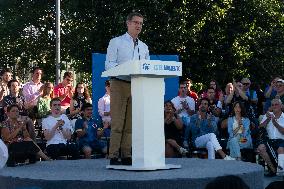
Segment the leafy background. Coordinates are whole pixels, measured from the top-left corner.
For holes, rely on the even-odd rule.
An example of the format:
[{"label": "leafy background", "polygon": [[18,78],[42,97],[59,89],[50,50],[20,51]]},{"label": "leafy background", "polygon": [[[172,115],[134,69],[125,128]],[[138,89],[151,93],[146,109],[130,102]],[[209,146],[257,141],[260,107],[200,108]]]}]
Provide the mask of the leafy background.
[{"label": "leafy background", "polygon": [[[183,77],[189,77],[196,83],[206,84],[211,79],[215,79],[223,86],[234,78],[249,77],[254,81],[262,85],[269,83],[272,77],[279,75],[283,77],[284,69],[284,0],[279,0],[111,0],[61,0],[61,62],[68,62],[77,73],[81,73],[83,80],[90,81],[91,67],[91,52],[105,52],[109,41],[113,37],[123,34],[126,30],[125,19],[128,13],[134,10],[143,14],[145,18],[143,29],[140,38],[147,43],[151,54],[178,54],[183,64]],[[16,74],[22,79],[26,78],[32,66],[39,65],[45,69],[45,80],[55,81],[55,0],[0,0],[0,67],[13,67]],[[66,65],[62,64],[60,68],[64,69]]]}]

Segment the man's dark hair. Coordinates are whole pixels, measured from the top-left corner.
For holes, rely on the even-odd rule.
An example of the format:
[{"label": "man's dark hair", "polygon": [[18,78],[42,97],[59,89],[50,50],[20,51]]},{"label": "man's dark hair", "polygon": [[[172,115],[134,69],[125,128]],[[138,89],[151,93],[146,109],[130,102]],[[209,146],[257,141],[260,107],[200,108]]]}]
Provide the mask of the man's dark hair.
[{"label": "man's dark hair", "polygon": [[59,101],[60,102],[62,101],[58,98],[53,98],[52,100],[51,98],[50,104],[50,108],[52,106],[53,102]]},{"label": "man's dark hair", "polygon": [[181,78],[179,82],[180,84],[183,83],[183,84],[189,81],[191,84],[192,82],[192,80],[188,78],[182,78],[182,80]]},{"label": "man's dark hair", "polygon": [[9,68],[5,68],[1,70],[1,76],[5,75],[3,74],[7,72],[12,73],[11,69]]},{"label": "man's dark hair", "polygon": [[42,68],[41,68],[37,66],[35,67],[33,67],[31,71],[32,74],[34,74],[36,70],[41,70],[43,72]]},{"label": "man's dark hair", "polygon": [[91,108],[93,107],[92,104],[88,103],[85,103],[82,107],[82,109],[80,110],[85,111],[85,109],[92,107]]},{"label": "man's dark hair", "polygon": [[20,82],[18,80],[14,79],[13,79],[9,81],[7,85],[8,87],[9,88],[10,88],[12,83],[17,82],[20,87]]},{"label": "man's dark hair", "polygon": [[13,105],[9,105],[7,108],[7,112],[10,112],[13,107],[15,107],[19,109],[20,109],[18,105],[16,104],[11,104]]},{"label": "man's dark hair", "polygon": [[63,79],[65,79],[67,77],[73,78],[73,73],[68,71],[64,73]]},{"label": "man's dark hair", "polygon": [[131,21],[134,16],[137,16],[143,18],[142,14],[141,14],[137,12],[132,12],[130,13],[129,13],[127,17],[127,21]]}]

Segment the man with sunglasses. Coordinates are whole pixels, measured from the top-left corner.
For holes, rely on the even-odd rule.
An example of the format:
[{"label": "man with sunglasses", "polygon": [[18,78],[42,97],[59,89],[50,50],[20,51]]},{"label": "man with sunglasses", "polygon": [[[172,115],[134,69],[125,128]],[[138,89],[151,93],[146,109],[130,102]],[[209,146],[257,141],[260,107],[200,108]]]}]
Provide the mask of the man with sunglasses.
[{"label": "man with sunglasses", "polygon": [[245,94],[246,95],[248,99],[247,98],[247,103],[245,103],[246,110],[249,118],[251,122],[252,122],[256,125],[258,125],[258,121],[257,118],[258,117],[257,112],[257,106],[258,98],[257,94],[255,90],[250,89],[251,83],[251,81],[247,78],[243,78],[241,81],[243,88],[242,89]]},{"label": "man with sunglasses", "polygon": [[[110,98],[111,99],[110,106],[111,107],[110,111],[112,118],[112,128],[111,133],[109,154],[110,160],[110,165],[132,165],[131,150],[132,145],[131,141],[132,137],[132,112],[131,89],[130,76],[111,77],[110,90],[111,91]],[[132,12],[127,17],[126,23],[127,25],[127,31],[124,35],[111,39],[108,46],[107,51],[105,66],[106,70],[110,69],[126,62],[130,60],[138,60],[149,59],[149,53],[148,46],[144,43],[138,39],[138,34],[139,35],[142,29],[143,23],[143,17],[140,13]],[[119,149],[121,153],[121,163],[119,160]]]}]

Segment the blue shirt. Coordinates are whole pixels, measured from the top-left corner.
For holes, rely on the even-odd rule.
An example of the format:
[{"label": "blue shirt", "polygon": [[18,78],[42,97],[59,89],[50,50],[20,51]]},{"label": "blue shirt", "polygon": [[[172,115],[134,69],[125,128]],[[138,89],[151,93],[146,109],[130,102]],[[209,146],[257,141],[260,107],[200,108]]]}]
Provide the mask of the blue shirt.
[{"label": "blue shirt", "polygon": [[239,133],[235,135],[234,134],[234,128],[233,128],[235,117],[229,117],[228,120],[228,131],[229,137],[230,139],[235,137],[239,138],[240,137],[246,138],[247,140],[247,141],[243,143],[239,141],[240,147],[243,148],[251,148],[252,146],[252,141],[250,131],[250,120],[247,118],[242,118],[242,121],[244,132],[243,131],[240,135]]},{"label": "blue shirt", "polygon": [[[250,135],[250,120],[247,118],[242,118],[242,122],[244,130],[244,133],[241,134],[245,137],[251,136]],[[228,133],[230,138],[233,138],[234,137],[233,128],[234,121],[235,117],[229,117],[228,120]]]},{"label": "blue shirt", "polygon": [[255,90],[252,91],[252,97],[251,95],[251,91],[248,89],[245,93],[248,98],[252,100],[258,100],[257,94]]},{"label": "blue shirt", "polygon": [[86,122],[87,127],[85,135],[79,138],[79,143],[92,143],[98,141],[97,136],[97,131],[98,127],[96,123],[96,120],[92,118],[89,120],[88,120],[84,118],[80,118],[82,119],[78,119],[75,124],[75,131],[77,131],[83,129],[84,129],[84,122]]},{"label": "blue shirt", "polygon": [[192,138],[193,144],[196,139],[196,138],[209,133],[215,133],[217,130],[217,124],[215,120],[215,116],[212,115],[211,118],[209,115],[209,119],[199,119],[199,115],[198,114],[194,114],[191,118],[190,123],[190,129],[192,134]]},{"label": "blue shirt", "polygon": [[[124,35],[111,39],[108,46],[105,64],[105,69],[107,70],[112,68],[120,64],[122,64],[130,60],[137,60],[150,59],[149,57],[149,53],[148,46],[144,43],[138,39],[137,44],[136,46],[133,39],[128,33],[125,33]],[[117,78],[125,80],[130,80],[130,77],[122,76]]]}]

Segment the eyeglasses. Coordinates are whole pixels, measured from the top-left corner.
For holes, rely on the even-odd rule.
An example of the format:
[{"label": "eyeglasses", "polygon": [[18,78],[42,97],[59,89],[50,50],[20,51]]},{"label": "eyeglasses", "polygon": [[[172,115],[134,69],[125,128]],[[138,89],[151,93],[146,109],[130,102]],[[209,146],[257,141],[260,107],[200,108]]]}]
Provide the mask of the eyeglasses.
[{"label": "eyeglasses", "polygon": [[130,21],[136,25],[138,25],[142,26],[143,24],[143,22],[135,21]]}]

